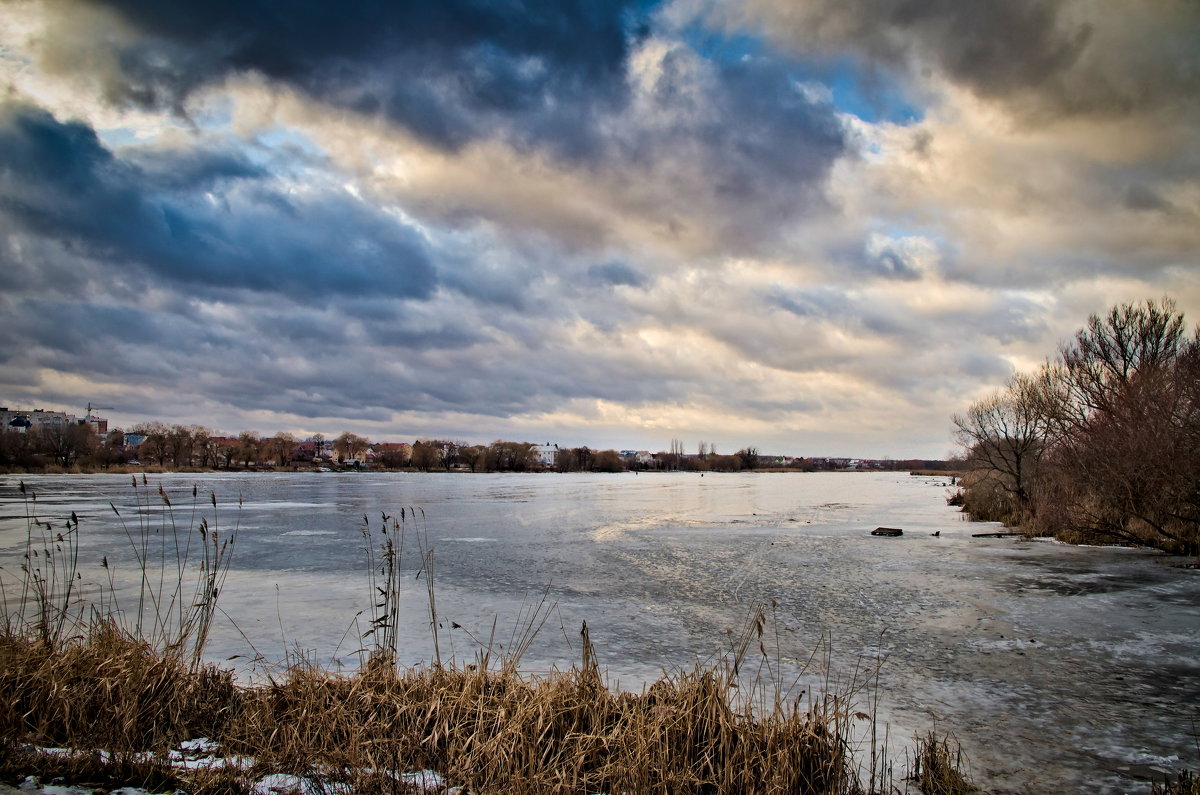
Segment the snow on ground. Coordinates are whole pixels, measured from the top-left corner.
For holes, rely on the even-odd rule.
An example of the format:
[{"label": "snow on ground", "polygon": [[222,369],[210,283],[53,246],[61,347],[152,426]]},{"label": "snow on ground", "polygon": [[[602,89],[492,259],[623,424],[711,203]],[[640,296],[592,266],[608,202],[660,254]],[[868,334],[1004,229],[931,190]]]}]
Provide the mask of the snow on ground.
[{"label": "snow on ground", "polygon": [[[250,769],[254,763],[253,758],[221,755],[219,744],[207,738],[197,738],[180,743],[179,747],[170,751],[168,759],[172,767],[186,770],[227,768]],[[348,785],[328,782],[321,782],[295,775],[277,773],[262,777],[252,785],[253,795],[349,795],[352,791]],[[414,795],[463,795],[460,787],[448,787],[439,774],[431,770],[398,773],[391,771],[363,771],[364,773],[381,772],[392,777],[402,784]],[[55,783],[44,784],[33,776],[29,776],[16,788],[0,784],[0,795],[93,795],[93,788],[79,786],[66,786]],[[110,795],[158,795],[141,788],[126,787],[111,791]],[[54,748],[36,748],[38,752],[55,755],[71,754],[70,749]]]}]

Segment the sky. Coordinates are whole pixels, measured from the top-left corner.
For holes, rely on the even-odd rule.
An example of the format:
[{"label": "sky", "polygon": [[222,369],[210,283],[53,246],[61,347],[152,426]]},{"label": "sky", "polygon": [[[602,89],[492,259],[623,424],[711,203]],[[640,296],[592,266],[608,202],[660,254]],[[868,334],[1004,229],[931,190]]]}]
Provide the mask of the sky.
[{"label": "sky", "polygon": [[0,0],[0,405],[77,412],[91,402],[117,426],[151,419],[228,431],[358,433],[383,442],[442,437],[482,444],[499,439],[652,450],[709,443],[721,454],[752,445],[767,454],[941,459],[954,451],[950,416],[1051,356],[1089,317],[1118,303],[1170,297],[1192,322],[1200,315],[1200,5],[1192,0],[1014,0],[992,4],[944,0],[480,0],[321,2],[314,0]]}]

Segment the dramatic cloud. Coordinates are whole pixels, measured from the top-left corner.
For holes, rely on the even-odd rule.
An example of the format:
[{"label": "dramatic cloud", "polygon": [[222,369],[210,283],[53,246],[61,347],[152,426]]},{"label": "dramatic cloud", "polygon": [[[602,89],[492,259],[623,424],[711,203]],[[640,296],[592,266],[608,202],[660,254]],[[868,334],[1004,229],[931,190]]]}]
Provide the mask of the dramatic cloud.
[{"label": "dramatic cloud", "polygon": [[360,432],[379,439],[450,436],[485,442],[500,437],[659,450],[675,438],[782,453],[938,457],[950,451],[949,416],[1020,368],[1034,367],[1080,324],[1112,303],[1172,294],[1192,319],[1200,318],[1200,170],[1197,42],[1200,14],[1192,3],[1037,2],[682,0],[662,2],[369,3],[365,5],[32,0],[0,5],[0,265],[0,403],[79,409],[89,401],[115,407],[113,421],[199,422],[227,431]]},{"label": "dramatic cloud", "polygon": [[275,185],[269,175],[239,156],[209,152],[157,153],[142,165],[114,157],[90,128],[77,122],[61,123],[43,111],[10,103],[0,115],[0,216],[10,231],[9,267],[15,272],[36,273],[52,263],[21,257],[10,243],[25,235],[55,241],[79,256],[101,260],[113,268],[139,267],[164,279],[199,289],[242,289],[309,297],[332,293],[428,296],[436,279],[417,232],[347,195],[302,196]]},{"label": "dramatic cloud", "polygon": [[[226,3],[160,3],[137,0],[98,0],[90,5],[113,12],[131,32],[112,53],[95,59],[109,66],[104,85],[110,100],[182,111],[192,92],[248,70],[295,87],[315,100],[358,113],[381,116],[403,125],[425,141],[453,149],[496,132],[498,126],[516,141],[571,152],[587,148],[593,106],[620,101],[635,9],[623,2],[592,3],[583,0],[549,3],[534,0],[495,4],[458,0],[442,2],[367,2],[347,9],[312,0],[281,5],[263,0]],[[85,24],[69,3],[59,9],[63,25]],[[111,40],[93,43],[97,49],[111,48]],[[79,57],[58,51],[60,62]]]},{"label": "dramatic cloud", "polygon": [[907,79],[920,83],[924,72],[934,71],[984,98],[1011,103],[1032,120],[1078,115],[1108,118],[1188,105],[1195,111],[1200,75],[1196,68],[1196,31],[1200,23],[1200,7],[1180,0],[1150,0],[1136,4],[1074,0],[1014,0],[1002,3],[963,3],[952,0],[865,0],[848,4],[831,0],[746,0],[713,4],[728,24],[747,24],[800,53],[834,59],[848,54],[880,70],[900,68]]}]

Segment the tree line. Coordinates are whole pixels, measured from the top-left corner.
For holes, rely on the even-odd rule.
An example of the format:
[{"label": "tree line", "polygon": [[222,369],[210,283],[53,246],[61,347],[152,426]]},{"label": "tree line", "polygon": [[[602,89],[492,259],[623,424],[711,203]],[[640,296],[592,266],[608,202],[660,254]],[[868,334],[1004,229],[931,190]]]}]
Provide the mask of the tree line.
[{"label": "tree line", "polygon": [[[303,442],[287,431],[264,437],[249,429],[228,437],[204,426],[145,422],[109,432],[102,438],[86,423],[36,427],[24,432],[8,429],[0,430],[0,469],[35,471],[49,468],[102,470],[129,464],[178,469],[227,469],[296,468],[322,464],[363,466],[362,457],[370,451],[370,466],[375,469],[466,470],[473,472],[517,472],[553,470],[561,472],[617,472],[633,470],[708,471],[730,472],[757,469],[761,460],[756,448],[746,447],[730,455],[718,455],[712,445],[701,442],[698,455],[685,455],[682,442],[672,439],[670,452],[655,453],[651,458],[623,455],[614,449],[595,449],[585,446],[558,449],[546,457],[534,443],[499,440],[483,445],[445,439],[419,439],[411,444],[377,443],[349,431],[331,439],[317,433]],[[136,445],[126,443],[127,438],[139,440]]]},{"label": "tree line", "polygon": [[1071,542],[1145,545],[1180,554],[1200,554],[1200,329],[1187,334],[1184,317],[1169,298],[1115,306],[1104,315],[1096,315],[1035,372],[1015,374],[1004,387],[953,418],[957,440],[964,450],[968,470],[956,500],[973,519],[998,521]]}]

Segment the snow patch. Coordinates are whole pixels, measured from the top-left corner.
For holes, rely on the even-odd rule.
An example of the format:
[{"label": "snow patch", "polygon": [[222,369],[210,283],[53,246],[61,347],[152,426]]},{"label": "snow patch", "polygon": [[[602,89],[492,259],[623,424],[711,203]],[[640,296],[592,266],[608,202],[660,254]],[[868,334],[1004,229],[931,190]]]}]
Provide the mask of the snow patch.
[{"label": "snow patch", "polygon": [[194,754],[215,753],[219,748],[219,744],[208,738],[204,737],[184,741],[180,743],[178,748],[181,752]]}]

